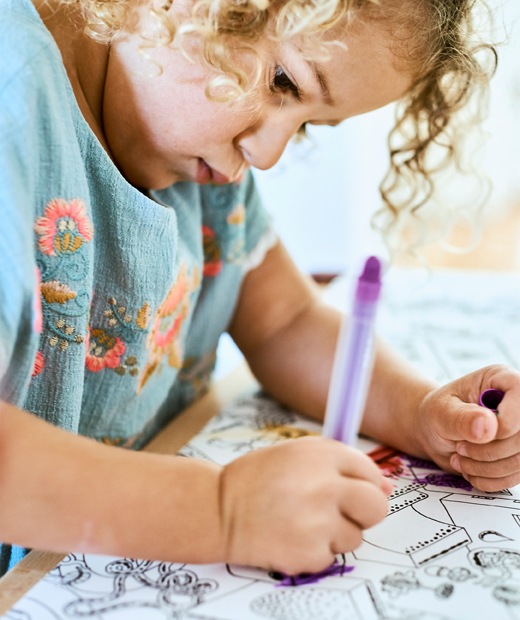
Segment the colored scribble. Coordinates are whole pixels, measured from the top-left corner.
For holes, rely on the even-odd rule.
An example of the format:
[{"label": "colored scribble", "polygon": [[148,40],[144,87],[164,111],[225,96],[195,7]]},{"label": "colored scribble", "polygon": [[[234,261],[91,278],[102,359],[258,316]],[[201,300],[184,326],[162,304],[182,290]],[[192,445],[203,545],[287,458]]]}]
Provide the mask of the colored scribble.
[{"label": "colored scribble", "polygon": [[[368,453],[368,454],[386,477],[396,479],[398,478],[413,481],[420,484],[437,486],[471,491],[473,487],[466,479],[459,475],[442,471],[435,463],[421,458],[411,456],[385,446],[381,446]],[[419,476],[414,471],[414,469],[428,469],[432,471]]]},{"label": "colored scribble", "polygon": [[269,573],[272,578],[279,580],[277,587],[290,586],[297,586],[301,585],[314,584],[326,578],[333,576],[342,576],[353,571],[354,567],[335,561],[332,565],[321,571],[314,573],[302,573],[298,575],[286,575],[283,573],[273,572]]}]

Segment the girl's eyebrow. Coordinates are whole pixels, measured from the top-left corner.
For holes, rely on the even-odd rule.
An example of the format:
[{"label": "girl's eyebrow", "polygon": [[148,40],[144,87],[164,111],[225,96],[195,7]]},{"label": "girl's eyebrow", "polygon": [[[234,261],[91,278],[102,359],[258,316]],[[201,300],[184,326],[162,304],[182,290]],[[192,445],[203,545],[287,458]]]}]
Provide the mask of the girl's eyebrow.
[{"label": "girl's eyebrow", "polygon": [[314,61],[305,59],[305,62],[309,65],[312,70],[317,81],[320,87],[325,103],[330,106],[334,106],[335,104],[334,100],[331,95],[330,90],[327,79],[321,65]]}]

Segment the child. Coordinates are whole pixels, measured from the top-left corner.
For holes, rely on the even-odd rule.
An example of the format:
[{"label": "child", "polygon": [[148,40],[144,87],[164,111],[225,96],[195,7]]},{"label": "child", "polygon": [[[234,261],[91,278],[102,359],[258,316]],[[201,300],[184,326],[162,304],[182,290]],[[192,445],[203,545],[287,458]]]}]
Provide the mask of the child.
[{"label": "child", "polygon": [[[372,0],[242,0],[153,2],[70,0],[4,0],[0,12],[0,197],[2,211],[0,297],[0,533],[5,571],[14,546],[113,554],[186,562],[228,562],[261,566],[291,573],[320,570],[361,541],[362,531],[384,518],[389,484],[368,457],[337,442],[320,438],[297,439],[251,453],[222,468],[206,462],[119,449],[140,447],[207,388],[219,335],[228,329],[262,385],[278,399],[311,416],[322,419],[340,315],[321,304],[311,283],[297,270],[273,232],[256,194],[249,168],[267,169],[277,161],[289,140],[307,124],[333,124],[405,97],[408,119],[429,122],[428,134],[417,131],[393,158],[398,174],[407,168],[429,178],[423,154],[431,142],[441,137],[472,86],[478,67],[464,39],[473,2]],[[520,374],[512,369],[492,365],[441,388],[420,376],[380,344],[361,431],[379,440],[463,474],[475,487],[489,492],[519,483]],[[483,387],[504,390],[499,416],[475,404]]]}]

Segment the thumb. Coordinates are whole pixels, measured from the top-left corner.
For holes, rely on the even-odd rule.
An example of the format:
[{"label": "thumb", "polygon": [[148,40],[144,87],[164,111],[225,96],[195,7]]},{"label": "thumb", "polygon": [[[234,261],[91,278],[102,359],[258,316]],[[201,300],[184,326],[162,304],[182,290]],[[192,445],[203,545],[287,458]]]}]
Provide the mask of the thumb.
[{"label": "thumb", "polygon": [[457,441],[465,440],[474,443],[482,444],[487,443],[495,439],[498,428],[498,421],[495,413],[487,408],[473,404],[461,403],[449,418],[446,429],[450,439]]}]

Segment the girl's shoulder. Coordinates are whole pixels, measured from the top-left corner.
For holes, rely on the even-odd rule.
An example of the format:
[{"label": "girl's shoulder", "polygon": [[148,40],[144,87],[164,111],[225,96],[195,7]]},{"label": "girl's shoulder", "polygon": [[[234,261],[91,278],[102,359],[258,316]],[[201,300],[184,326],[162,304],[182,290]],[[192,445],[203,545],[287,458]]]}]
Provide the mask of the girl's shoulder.
[{"label": "girl's shoulder", "polygon": [[4,92],[24,74],[30,79],[38,81],[39,70],[56,61],[59,56],[54,40],[45,26],[32,3],[28,0],[3,0],[0,4],[0,93]]}]

